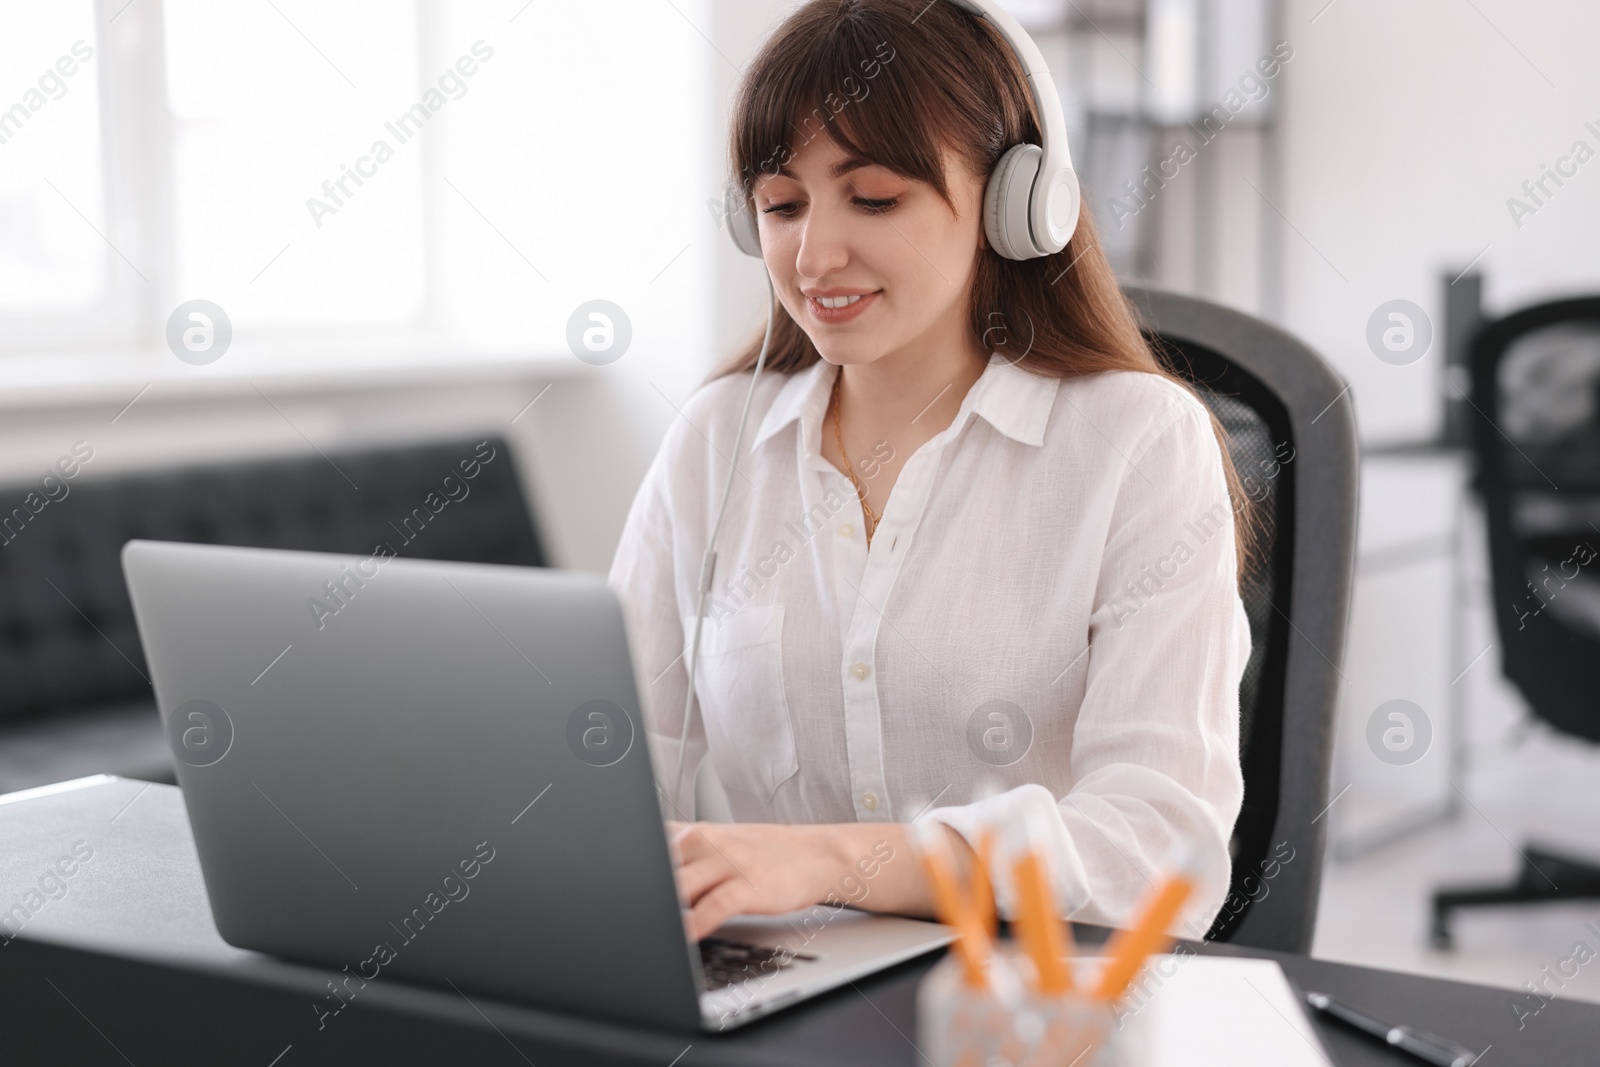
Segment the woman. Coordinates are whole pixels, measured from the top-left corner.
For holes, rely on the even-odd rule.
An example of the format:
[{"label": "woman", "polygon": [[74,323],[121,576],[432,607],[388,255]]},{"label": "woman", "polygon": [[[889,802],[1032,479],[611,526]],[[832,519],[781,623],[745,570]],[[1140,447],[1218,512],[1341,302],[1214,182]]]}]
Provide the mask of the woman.
[{"label": "woman", "polygon": [[[824,901],[917,916],[934,909],[905,824],[936,819],[963,865],[974,864],[983,832],[1025,817],[1050,830],[1045,846],[1058,913],[1079,921],[1120,924],[1181,847],[1195,851],[1205,871],[1175,930],[1200,937],[1228,892],[1228,841],[1242,801],[1237,694],[1251,639],[1238,585],[1249,544],[1247,514],[1220,426],[1191,388],[1162,367],[1143,340],[1085,213],[1064,251],[1028,261],[1005,260],[989,248],[980,217],[985,176],[1009,146],[1041,138],[1016,56],[993,29],[948,3],[919,0],[813,0],[787,19],[749,67],[735,104],[730,155],[757,217],[762,253],[778,301],[767,371],[757,382],[702,635],[681,788],[667,801],[690,937],[703,938],[734,913],[777,913]],[[633,503],[610,575],[628,621],[659,781],[674,779],[700,571],[759,341],[697,391],[672,426]],[[708,754],[737,823],[692,823],[692,774]],[[995,870],[1000,913],[1012,915],[1008,880]]]}]

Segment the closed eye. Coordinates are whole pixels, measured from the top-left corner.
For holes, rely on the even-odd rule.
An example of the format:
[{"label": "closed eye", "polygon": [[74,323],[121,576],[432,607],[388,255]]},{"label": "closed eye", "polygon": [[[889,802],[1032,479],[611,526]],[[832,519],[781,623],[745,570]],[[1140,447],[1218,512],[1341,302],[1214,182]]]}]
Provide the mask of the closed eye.
[{"label": "closed eye", "polygon": [[[856,205],[873,214],[881,214],[893,208],[898,202],[898,198],[889,198],[873,199],[857,197],[852,200]],[[772,205],[762,210],[764,214],[775,214],[781,218],[793,218],[798,206],[794,201],[785,203]]]}]

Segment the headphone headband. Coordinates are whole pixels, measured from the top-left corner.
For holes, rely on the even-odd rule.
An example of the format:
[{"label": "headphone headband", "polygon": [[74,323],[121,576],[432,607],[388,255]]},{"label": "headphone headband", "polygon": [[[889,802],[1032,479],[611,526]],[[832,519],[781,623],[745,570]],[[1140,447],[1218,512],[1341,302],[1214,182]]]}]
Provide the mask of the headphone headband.
[{"label": "headphone headband", "polygon": [[[946,0],[963,11],[990,22],[1011,47],[1022,66],[1039,121],[1042,146],[1023,143],[1011,147],[998,160],[987,181],[984,194],[984,227],[991,247],[1003,257],[1021,261],[1060,252],[1075,232],[1081,209],[1080,186],[1071,161],[1060,99],[1046,62],[1033,39],[996,0]],[[731,182],[725,193],[725,211],[734,243],[748,255],[760,257],[759,231],[742,186]]]}]

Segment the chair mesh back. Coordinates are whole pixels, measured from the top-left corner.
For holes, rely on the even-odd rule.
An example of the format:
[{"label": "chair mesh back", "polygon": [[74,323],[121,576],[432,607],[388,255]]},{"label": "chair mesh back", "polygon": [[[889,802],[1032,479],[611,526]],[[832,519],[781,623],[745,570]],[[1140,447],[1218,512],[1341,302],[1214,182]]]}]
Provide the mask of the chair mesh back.
[{"label": "chair mesh back", "polygon": [[1256,552],[1241,577],[1240,592],[1250,625],[1252,646],[1240,683],[1240,753],[1245,783],[1244,800],[1230,848],[1235,861],[1232,892],[1240,898],[1223,909],[1207,938],[1224,940],[1248,911],[1245,902],[1259,895],[1256,860],[1268,854],[1278,806],[1287,654],[1290,578],[1293,564],[1294,450],[1288,412],[1279,398],[1258,379],[1208,347],[1164,337],[1150,337],[1168,367],[1192,383],[1227,433],[1229,453],[1241,483],[1242,499],[1235,501],[1236,524],[1247,514],[1255,530]]},{"label": "chair mesh back", "polygon": [[1600,740],[1593,696],[1600,674],[1592,665],[1600,660],[1600,321],[1559,321],[1522,333],[1503,350],[1493,368],[1494,421],[1477,434],[1480,471],[1490,529],[1490,550],[1505,671],[1539,715],[1569,733]]},{"label": "chair mesh back", "polygon": [[[1217,393],[1201,383],[1197,388],[1228,434],[1230,455],[1254,509],[1252,520],[1258,525],[1260,543],[1271,546],[1275,539],[1275,510],[1278,479],[1281,475],[1282,459],[1264,419],[1251,407],[1236,397]],[[1247,567],[1241,585],[1241,596],[1249,618],[1253,645],[1240,685],[1241,753],[1251,733],[1260,695],[1268,647],[1268,626],[1272,612],[1273,576],[1264,553]]]}]

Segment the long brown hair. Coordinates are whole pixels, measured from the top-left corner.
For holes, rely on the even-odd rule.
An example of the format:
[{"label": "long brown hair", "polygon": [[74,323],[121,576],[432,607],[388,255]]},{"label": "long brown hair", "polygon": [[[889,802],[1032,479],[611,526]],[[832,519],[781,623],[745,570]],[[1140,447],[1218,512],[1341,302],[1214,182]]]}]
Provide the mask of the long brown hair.
[{"label": "long brown hair", "polygon": [[[945,178],[941,148],[953,152],[974,176],[986,175],[1011,145],[1041,142],[1034,104],[1016,55],[991,24],[939,0],[811,0],[788,17],[762,47],[740,81],[730,122],[730,160],[748,204],[756,178],[787,163],[803,144],[822,132],[851,155],[931,186],[956,211]],[[1017,262],[981,249],[967,318],[974,338],[1030,373],[1066,379],[1114,369],[1160,374],[1201,399],[1191,383],[1164,366],[1141,333],[1136,313],[1122,292],[1086,208],[1067,247],[1052,255]],[[1211,414],[1235,517],[1237,575],[1242,579],[1257,550],[1253,505],[1232,462],[1225,427]],[[767,369],[795,373],[822,358],[806,333],[776,299]],[[759,333],[710,377],[754,370],[761,343]],[[1024,339],[1024,353],[1016,357],[1012,338]]]}]

